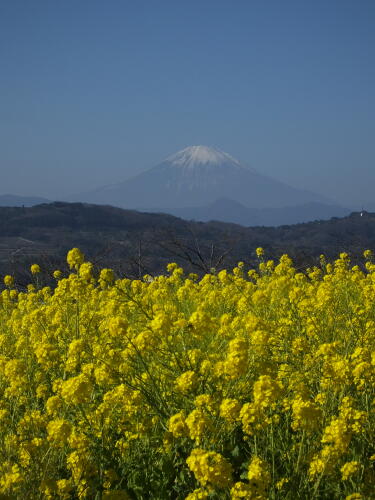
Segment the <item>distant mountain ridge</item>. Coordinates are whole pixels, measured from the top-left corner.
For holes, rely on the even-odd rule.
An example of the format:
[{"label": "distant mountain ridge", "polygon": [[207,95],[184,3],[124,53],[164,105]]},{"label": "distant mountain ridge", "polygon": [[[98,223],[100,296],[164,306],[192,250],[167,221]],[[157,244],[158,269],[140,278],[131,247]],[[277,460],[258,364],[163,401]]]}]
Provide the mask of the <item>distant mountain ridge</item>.
[{"label": "distant mountain ridge", "polygon": [[12,207],[21,206],[30,207],[38,204],[45,203],[49,203],[52,201],[45,198],[32,196],[22,196],[9,194],[0,195],[0,206],[7,207]]},{"label": "distant mountain ridge", "polygon": [[252,226],[264,226],[271,227],[302,223],[317,220],[327,220],[333,217],[344,217],[351,213],[351,209],[335,205],[330,205],[321,203],[313,202],[297,206],[290,206],[279,208],[267,208],[259,209],[249,208],[239,203],[229,199],[220,199],[208,205],[200,207],[190,207],[171,209],[165,211],[183,219],[206,222],[215,220],[225,222],[233,222],[247,227]]},{"label": "distant mountain ridge", "polygon": [[[216,148],[201,145],[188,147],[169,156],[165,160],[154,167],[123,182],[105,186],[89,192],[64,198],[69,201],[84,202],[118,207],[146,212],[166,213],[187,219],[206,222],[212,220],[235,223],[246,226],[276,226],[299,223],[348,215],[354,209],[340,206],[318,194],[292,187],[275,179],[270,178],[243,164],[232,156]],[[39,197],[26,197],[3,194],[0,198],[0,206],[31,206],[50,201]],[[370,211],[375,208],[375,204],[368,204],[364,207]]]},{"label": "distant mountain ridge", "polygon": [[213,203],[220,199],[231,199],[249,208],[273,208],[310,203],[331,203],[321,195],[292,187],[284,183],[261,174],[255,170],[243,165],[229,154],[208,146],[190,146],[168,157],[158,165],[129,179],[114,185],[107,186],[88,192],[73,196],[71,201],[80,201],[101,204],[108,204],[125,208],[139,209],[147,207],[153,210],[163,211],[167,207],[172,209],[202,206]]},{"label": "distant mountain ridge", "polygon": [[[255,209],[247,207],[231,199],[223,198],[207,205],[198,207],[166,208],[161,210],[149,209],[139,210],[142,212],[166,213],[187,220],[192,220],[205,222],[214,221],[219,221],[239,224],[247,227],[252,226],[265,226],[269,227],[307,222],[320,219],[329,219],[332,217],[343,217],[349,214],[352,210],[344,207],[313,202],[303,205],[291,207]],[[52,203],[48,199],[36,197],[28,197],[12,195],[0,195],[0,207],[30,207],[46,203]]]}]

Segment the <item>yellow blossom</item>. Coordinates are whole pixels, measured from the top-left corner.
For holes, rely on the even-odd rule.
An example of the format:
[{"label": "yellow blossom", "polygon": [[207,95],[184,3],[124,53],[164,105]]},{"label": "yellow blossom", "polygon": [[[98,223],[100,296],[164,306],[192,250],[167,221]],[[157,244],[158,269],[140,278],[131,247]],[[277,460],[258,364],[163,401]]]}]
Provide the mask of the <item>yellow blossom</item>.
[{"label": "yellow blossom", "polygon": [[215,452],[209,452],[195,447],[186,461],[190,470],[193,472],[197,480],[204,486],[208,485],[219,488],[225,488],[231,485],[232,479],[232,466],[223,456]]},{"label": "yellow blossom", "polygon": [[347,480],[349,478],[354,474],[360,469],[360,465],[359,462],[355,461],[345,463],[340,470],[342,474],[342,478],[343,480]]},{"label": "yellow blossom", "polygon": [[41,269],[39,265],[38,264],[35,264],[31,265],[31,266],[30,270],[33,275],[37,274],[41,272]]}]

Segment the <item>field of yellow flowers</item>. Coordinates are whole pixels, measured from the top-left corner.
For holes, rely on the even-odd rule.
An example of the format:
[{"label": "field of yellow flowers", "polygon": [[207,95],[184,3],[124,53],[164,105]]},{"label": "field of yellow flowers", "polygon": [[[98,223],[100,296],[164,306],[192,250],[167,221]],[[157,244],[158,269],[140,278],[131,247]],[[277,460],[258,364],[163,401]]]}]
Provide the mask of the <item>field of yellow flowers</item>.
[{"label": "field of yellow flowers", "polygon": [[258,248],[259,268],[248,271],[242,262],[232,271],[213,272],[202,277],[187,275],[175,264],[168,265],[168,275],[138,280],[116,279],[111,269],[103,269],[98,276],[78,249],[70,250],[67,260],[72,272],[65,278],[59,270],[54,273],[56,288],[42,287],[39,265],[32,265],[33,283],[25,292],[18,291],[11,276],[4,277],[5,288],[0,298],[0,498],[19,499],[234,499],[375,499],[375,267],[367,250],[363,268],[352,267],[346,253],[330,264],[321,256],[321,266],[299,273],[285,254],[279,262],[265,261],[262,248]]}]

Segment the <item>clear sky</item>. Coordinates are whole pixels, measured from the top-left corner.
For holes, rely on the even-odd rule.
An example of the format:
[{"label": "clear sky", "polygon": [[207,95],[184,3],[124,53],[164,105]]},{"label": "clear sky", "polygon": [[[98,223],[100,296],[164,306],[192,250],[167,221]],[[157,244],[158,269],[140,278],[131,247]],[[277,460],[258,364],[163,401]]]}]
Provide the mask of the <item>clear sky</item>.
[{"label": "clear sky", "polygon": [[263,173],[300,187],[320,192],[344,203],[375,202],[375,0],[369,0],[91,0],[0,0],[0,193],[30,194],[56,198],[122,180],[156,164],[170,154],[189,145],[202,144],[218,147]]}]

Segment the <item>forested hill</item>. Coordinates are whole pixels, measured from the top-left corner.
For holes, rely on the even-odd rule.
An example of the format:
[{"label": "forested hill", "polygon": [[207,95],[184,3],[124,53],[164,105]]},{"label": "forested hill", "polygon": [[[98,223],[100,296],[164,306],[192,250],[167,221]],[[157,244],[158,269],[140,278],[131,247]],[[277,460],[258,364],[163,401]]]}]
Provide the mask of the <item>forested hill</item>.
[{"label": "forested hill", "polygon": [[323,252],[330,259],[344,251],[348,252],[356,263],[364,249],[375,249],[375,213],[353,213],[347,217],[274,228],[266,227],[253,227],[247,228],[233,224],[218,222],[189,222],[170,215],[138,212],[106,206],[57,202],[29,207],[0,207],[0,272],[17,274],[21,280],[28,278],[25,266],[32,262],[39,262],[48,272],[57,266],[62,267],[66,253],[72,247],[80,247],[91,261],[100,266],[112,266],[119,273],[136,276],[162,273],[167,262],[176,261],[189,271],[206,272],[213,268],[233,267],[238,261],[245,261],[250,266],[256,264],[255,249],[261,245],[266,251],[266,258],[276,258],[287,252],[295,261],[298,267],[315,265]]}]

